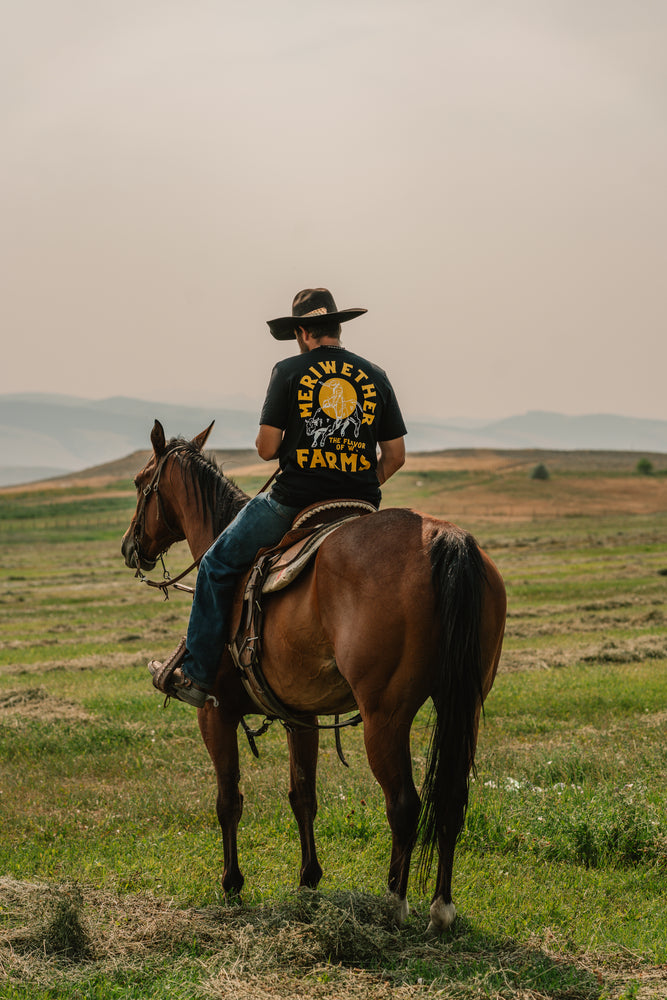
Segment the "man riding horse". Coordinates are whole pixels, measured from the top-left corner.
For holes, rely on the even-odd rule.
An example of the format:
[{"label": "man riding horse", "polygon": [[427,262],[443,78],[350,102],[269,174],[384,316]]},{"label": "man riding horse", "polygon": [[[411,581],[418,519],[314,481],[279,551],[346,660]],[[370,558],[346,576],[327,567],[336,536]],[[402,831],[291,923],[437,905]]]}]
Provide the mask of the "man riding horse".
[{"label": "man riding horse", "polygon": [[[252,499],[212,544],[201,560],[186,638],[165,662],[149,662],[154,684],[161,691],[200,709],[209,698],[225,644],[235,586],[241,574],[250,566],[258,550],[278,543],[302,508],[324,500],[355,499],[379,507],[381,496],[380,486],[405,462],[405,426],[393,389],[385,372],[370,361],[347,350],[340,342],[341,323],[357,318],[368,310],[360,308],[338,310],[329,290],[322,288],[299,291],[293,300],[292,315],[267,322],[273,338],[282,341],[297,339],[300,354],[275,364],[261,413],[256,448],[262,460],[279,459],[280,473],[270,489]],[[318,413],[331,418],[330,432],[325,436],[311,418]]]}]

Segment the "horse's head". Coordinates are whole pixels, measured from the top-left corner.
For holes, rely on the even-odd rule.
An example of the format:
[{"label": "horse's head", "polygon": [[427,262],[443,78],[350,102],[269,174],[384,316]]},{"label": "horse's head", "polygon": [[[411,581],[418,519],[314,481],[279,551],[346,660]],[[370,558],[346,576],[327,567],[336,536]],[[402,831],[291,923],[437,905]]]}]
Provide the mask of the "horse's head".
[{"label": "horse's head", "polygon": [[150,437],[153,453],[145,466],[135,477],[134,484],[137,490],[137,508],[121,543],[121,551],[127,567],[149,571],[153,569],[158,559],[173,543],[183,540],[185,536],[178,494],[181,477],[173,475],[173,465],[178,464],[179,454],[188,449],[201,451],[213,427],[213,423],[189,442],[177,439],[167,443],[163,427],[156,419]]}]

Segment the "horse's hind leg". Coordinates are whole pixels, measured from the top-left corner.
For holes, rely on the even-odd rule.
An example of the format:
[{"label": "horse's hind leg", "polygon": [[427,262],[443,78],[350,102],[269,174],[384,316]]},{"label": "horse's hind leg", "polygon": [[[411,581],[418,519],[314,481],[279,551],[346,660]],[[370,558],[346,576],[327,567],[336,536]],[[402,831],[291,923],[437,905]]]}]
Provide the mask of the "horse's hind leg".
[{"label": "horse's hind leg", "polygon": [[[452,898],[452,876],[457,838],[463,826],[468,798],[468,777],[471,764],[462,758],[456,772],[450,776],[445,794],[441,796],[438,806],[438,851],[439,857],[436,887],[430,910],[429,934],[436,934],[448,929],[455,919],[456,911]],[[495,567],[487,565],[487,579],[495,583],[484,619],[485,624],[482,639],[482,661],[485,666],[482,673],[482,684],[483,698],[487,696],[492,687],[500,659],[504,629],[506,606],[504,585]],[[471,758],[475,756],[481,711],[479,704],[475,714],[472,737]],[[454,754],[444,754],[451,760]]]},{"label": "horse's hind leg", "polygon": [[[430,909],[429,934],[438,934],[448,929],[453,923],[456,916],[456,908],[452,899],[452,880],[455,851],[458,837],[463,826],[468,798],[468,776],[470,768],[468,762],[463,758],[458,758],[458,768],[452,768],[444,793],[437,804],[437,834],[438,864],[436,886]],[[473,757],[476,747],[479,718],[479,709],[475,721],[472,751]],[[450,765],[454,758],[453,753],[450,758]]]},{"label": "horse's hind leg", "polygon": [[243,797],[239,789],[239,758],[236,722],[223,719],[220,709],[208,702],[197,714],[202,737],[215,768],[218,791],[216,809],[223,840],[224,868],[222,878],[222,887],[226,896],[232,898],[239,894],[245,880],[238,864],[237,833],[243,806]]},{"label": "horse's hind leg", "polygon": [[453,923],[456,916],[456,908],[452,899],[452,877],[456,842],[461,829],[466,791],[466,777],[462,776],[458,790],[451,788],[446,801],[440,806],[438,830],[438,851],[439,857],[435,891],[430,908],[429,934],[438,934],[448,929]]},{"label": "horse's hind leg", "polygon": [[384,793],[387,817],[392,837],[392,846],[388,878],[388,889],[395,902],[395,915],[400,925],[408,914],[407,891],[410,863],[415,843],[420,806],[420,799],[413,780],[409,738],[409,726],[400,726],[387,733],[387,716],[364,718],[364,737],[369,764]]},{"label": "horse's hind leg", "polygon": [[317,811],[316,774],[319,740],[318,729],[300,729],[287,732],[290,757],[290,784],[289,799],[298,826],[301,848],[300,887],[316,888],[322,876],[322,870],[317,857],[314,835],[314,822]]}]

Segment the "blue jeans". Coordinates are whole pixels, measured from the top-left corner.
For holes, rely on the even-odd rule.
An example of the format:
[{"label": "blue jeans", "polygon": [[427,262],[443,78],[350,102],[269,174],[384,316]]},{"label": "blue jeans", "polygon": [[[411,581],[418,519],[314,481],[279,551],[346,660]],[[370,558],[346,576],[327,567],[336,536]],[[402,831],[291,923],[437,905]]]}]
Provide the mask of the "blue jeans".
[{"label": "blue jeans", "polygon": [[207,690],[212,687],[228,635],[229,620],[235,587],[240,575],[251,566],[258,549],[277,544],[290,527],[300,509],[278,503],[266,492],[251,499],[205,553],[199,567],[186,641],[187,652],[182,667],[184,674],[199,686]]}]

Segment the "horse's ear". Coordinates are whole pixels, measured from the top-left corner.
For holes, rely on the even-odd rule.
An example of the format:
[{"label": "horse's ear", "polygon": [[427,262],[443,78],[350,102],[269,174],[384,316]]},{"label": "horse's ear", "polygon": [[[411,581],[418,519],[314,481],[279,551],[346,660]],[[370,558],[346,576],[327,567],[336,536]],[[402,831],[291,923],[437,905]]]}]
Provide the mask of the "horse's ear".
[{"label": "horse's ear", "polygon": [[151,433],[150,438],[155,454],[156,458],[160,458],[165,449],[166,442],[164,430],[162,425],[156,418]]},{"label": "horse's ear", "polygon": [[214,419],[209,426],[203,431],[192,439],[192,443],[200,452],[204,446],[214,425],[215,421]]}]

